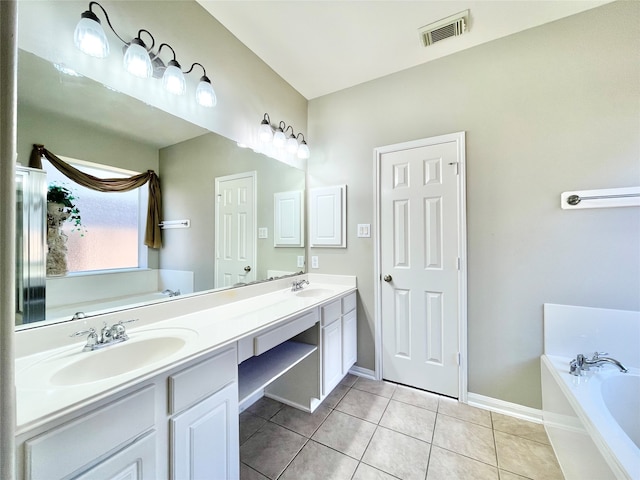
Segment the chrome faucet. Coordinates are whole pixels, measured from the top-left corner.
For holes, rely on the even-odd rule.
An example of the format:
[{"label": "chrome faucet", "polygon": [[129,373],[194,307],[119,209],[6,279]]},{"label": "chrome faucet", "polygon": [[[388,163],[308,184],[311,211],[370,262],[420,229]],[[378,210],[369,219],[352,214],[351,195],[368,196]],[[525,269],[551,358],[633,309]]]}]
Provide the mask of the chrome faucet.
[{"label": "chrome faucet", "polygon": [[294,292],[302,290],[304,284],[308,285],[310,284],[308,280],[304,279],[303,280],[297,281],[293,281],[291,291]]},{"label": "chrome faucet", "polygon": [[87,342],[81,351],[93,351],[99,349],[128,340],[124,323],[131,323],[137,321],[137,319],[131,319],[133,320],[121,321],[109,327],[106,322],[103,322],[103,326],[99,334],[94,327],[86,330],[77,331],[70,335],[70,338],[87,334]]},{"label": "chrome faucet", "polygon": [[165,290],[161,293],[167,295],[170,297],[179,296],[181,293],[179,289],[174,291],[170,290],[171,289],[167,289]]},{"label": "chrome faucet", "polygon": [[608,355],[608,353],[599,352],[595,352],[592,358],[588,359],[582,354],[578,354],[570,363],[570,373],[575,376],[581,376],[583,371],[588,371],[593,366],[598,367],[606,363],[615,365],[621,372],[625,373],[628,371],[619,361],[609,357],[601,356],[604,355]]}]

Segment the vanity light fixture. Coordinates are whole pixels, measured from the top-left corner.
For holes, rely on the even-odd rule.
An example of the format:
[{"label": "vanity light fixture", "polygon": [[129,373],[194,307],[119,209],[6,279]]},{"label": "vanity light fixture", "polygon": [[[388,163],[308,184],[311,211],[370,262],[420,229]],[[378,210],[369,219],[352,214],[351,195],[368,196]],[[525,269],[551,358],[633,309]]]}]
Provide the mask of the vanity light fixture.
[{"label": "vanity light fixture", "polygon": [[[110,50],[108,41],[99,19],[93,11],[93,7],[97,6],[102,10],[108,25],[117,38],[124,44],[123,50],[124,54],[123,63],[125,70],[138,77],[145,78],[161,78],[164,89],[170,93],[178,95],[184,94],[186,90],[185,74],[190,73],[196,65],[200,66],[204,73],[199,82],[195,94],[197,103],[206,107],[214,107],[218,101],[210,79],[207,77],[205,68],[198,62],[193,63],[188,71],[183,72],[176,58],[176,52],[168,43],[162,43],[154,54],[155,39],[151,33],[144,29],[140,29],[136,37],[127,43],[115,30],[105,9],[98,2],[90,1],[88,10],[83,12],[74,32],[74,44],[84,53],[99,58],[104,58],[108,56]],[[173,54],[173,59],[166,64],[160,59],[160,53],[163,47],[169,48]],[[151,43],[149,47],[141,38],[143,32],[150,37]]]},{"label": "vanity light fixture", "polygon": [[[301,132],[296,135],[292,125],[287,126],[284,121],[280,121],[277,127],[273,127],[268,113],[265,113],[261,122],[258,132],[258,138],[263,145],[271,145],[277,149],[284,149],[288,154],[295,155],[301,159],[308,159],[310,156],[310,151],[303,134]],[[299,143],[299,136],[302,136],[302,141]]]}]

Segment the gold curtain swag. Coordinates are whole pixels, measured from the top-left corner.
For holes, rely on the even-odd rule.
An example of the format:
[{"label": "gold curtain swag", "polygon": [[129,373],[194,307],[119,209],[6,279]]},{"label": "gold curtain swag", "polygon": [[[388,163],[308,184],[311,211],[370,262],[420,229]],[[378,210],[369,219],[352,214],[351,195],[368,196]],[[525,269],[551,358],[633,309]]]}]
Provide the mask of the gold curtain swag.
[{"label": "gold curtain swag", "polygon": [[31,168],[42,169],[42,157],[44,156],[56,169],[75,182],[90,189],[102,192],[123,192],[133,190],[149,182],[149,195],[144,244],[148,247],[158,249],[162,247],[160,224],[161,220],[162,202],[159,178],[156,173],[152,170],[127,178],[114,178],[102,179],[80,171],[62,160],[43,146],[35,143],[31,153],[29,165]]}]

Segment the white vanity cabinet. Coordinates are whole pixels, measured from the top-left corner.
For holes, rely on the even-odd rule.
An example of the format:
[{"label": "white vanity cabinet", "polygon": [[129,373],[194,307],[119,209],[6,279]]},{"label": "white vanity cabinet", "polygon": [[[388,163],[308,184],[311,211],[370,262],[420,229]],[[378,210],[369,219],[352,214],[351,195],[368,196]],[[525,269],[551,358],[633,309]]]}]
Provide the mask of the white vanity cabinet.
[{"label": "white vanity cabinet", "polygon": [[19,435],[17,439],[18,450],[19,480],[52,480],[74,478],[85,480],[144,480],[201,478],[234,479],[239,477],[239,441],[237,378],[237,352],[234,344],[223,348],[106,397],[82,409]]},{"label": "white vanity cabinet", "polygon": [[176,480],[187,479],[233,479],[239,477],[239,441],[237,373],[236,362],[237,354],[235,348],[230,348],[208,359],[169,377],[169,411],[174,414],[170,419],[171,469],[171,478]]},{"label": "white vanity cabinet", "polygon": [[55,425],[24,441],[23,449],[24,461],[24,478],[28,480],[42,479],[47,480],[76,477],[87,479],[94,478],[117,478],[122,471],[132,472],[127,478],[138,479],[154,479],[156,471],[155,444],[152,449],[147,447],[154,437],[156,420],[154,410],[156,390],[154,384],[148,384],[139,389],[101,403],[99,407],[76,418]]},{"label": "white vanity cabinet", "polygon": [[348,372],[357,360],[357,326],[356,303],[356,294],[352,293],[321,307],[322,365],[322,391],[323,397],[329,394]]}]

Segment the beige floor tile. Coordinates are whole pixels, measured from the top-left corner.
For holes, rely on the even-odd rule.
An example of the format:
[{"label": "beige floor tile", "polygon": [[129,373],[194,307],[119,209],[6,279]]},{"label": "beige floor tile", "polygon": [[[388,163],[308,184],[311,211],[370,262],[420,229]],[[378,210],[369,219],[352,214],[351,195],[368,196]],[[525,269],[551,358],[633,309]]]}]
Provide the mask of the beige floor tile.
[{"label": "beige floor tile", "polygon": [[241,445],[251,436],[258,430],[262,427],[267,420],[261,417],[254,415],[247,411],[243,411],[239,416],[239,444]]},{"label": "beige floor tile", "polygon": [[271,421],[307,437],[311,437],[313,434],[331,412],[331,408],[321,404],[313,413],[310,413],[285,405],[271,419]]},{"label": "beige floor tile", "polygon": [[459,479],[488,480],[499,480],[497,468],[478,461],[432,445],[427,476],[427,480],[446,480]]},{"label": "beige floor tile", "polygon": [[382,427],[378,427],[375,432],[370,443],[365,452],[362,462],[395,476],[405,480],[423,480],[426,474],[430,448],[430,444],[422,441]]},{"label": "beige floor tile", "polygon": [[392,383],[384,381],[378,381],[372,380],[365,378],[359,377],[353,386],[353,388],[389,398],[391,398],[396,388],[396,385]]},{"label": "beige floor tile", "polygon": [[352,477],[358,465],[358,461],[354,459],[313,441],[309,441],[286,469],[280,478],[282,480],[350,480]]},{"label": "beige floor tile", "polygon": [[323,401],[323,405],[333,408],[335,407],[349,390],[350,388],[349,386],[342,384],[338,384],[333,390]]},{"label": "beige floor tile", "polygon": [[526,477],[511,473],[504,470],[499,470],[499,475],[500,480],[531,480]]},{"label": "beige floor tile", "polygon": [[377,425],[341,412],[334,410],[323,423],[313,436],[312,439],[347,455],[360,460],[374,433]]},{"label": "beige floor tile", "polygon": [[349,374],[348,374],[341,380],[340,384],[345,385],[349,387],[353,386],[353,384],[357,381],[359,377],[355,375]]},{"label": "beige floor tile", "polygon": [[306,438],[298,434],[273,423],[268,422],[240,447],[240,461],[266,476],[272,479],[276,479],[284,470],[301,449],[307,440]]},{"label": "beige floor tile", "polygon": [[493,424],[493,428],[496,430],[543,443],[550,444],[549,440],[543,425],[509,416],[493,412],[491,413]]},{"label": "beige floor tile", "polygon": [[268,477],[266,477],[255,470],[246,465],[242,463],[240,465],[240,480],[268,480]]},{"label": "beige floor tile", "polygon": [[379,422],[390,400],[388,398],[351,388],[335,408],[340,411],[374,423]]},{"label": "beige floor tile", "polygon": [[491,416],[489,411],[474,407],[461,403],[457,400],[446,397],[440,397],[438,409],[438,413],[442,413],[449,416],[488,427],[492,427]]},{"label": "beige floor tile", "polygon": [[435,411],[438,409],[439,395],[400,385],[398,385],[392,397],[392,399],[430,410]]},{"label": "beige floor tile", "polygon": [[495,435],[498,463],[499,468],[537,480],[562,480],[563,476],[553,450],[551,446],[506,433],[496,431]]},{"label": "beige floor tile", "polygon": [[397,477],[392,476],[382,471],[363,463],[360,463],[354,475],[352,480],[397,480]]},{"label": "beige floor tile", "polygon": [[264,418],[268,420],[278,412],[283,406],[283,404],[267,397],[262,397],[256,402],[245,410],[254,415]]},{"label": "beige floor tile", "polygon": [[492,429],[445,415],[439,413],[436,419],[436,423],[433,440],[433,445],[449,450],[491,465],[496,466],[496,454]]},{"label": "beige floor tile", "polygon": [[431,443],[433,436],[433,432],[435,425],[436,413],[432,411],[393,400],[391,400],[379,424],[380,425],[390,429],[422,440]]}]

